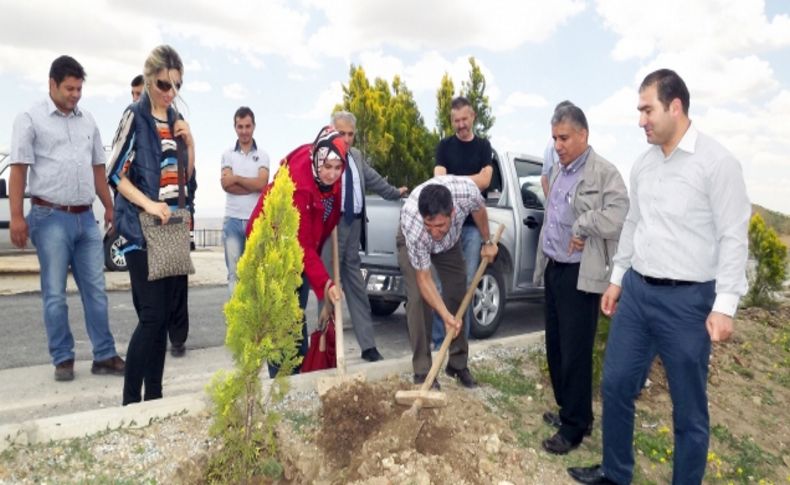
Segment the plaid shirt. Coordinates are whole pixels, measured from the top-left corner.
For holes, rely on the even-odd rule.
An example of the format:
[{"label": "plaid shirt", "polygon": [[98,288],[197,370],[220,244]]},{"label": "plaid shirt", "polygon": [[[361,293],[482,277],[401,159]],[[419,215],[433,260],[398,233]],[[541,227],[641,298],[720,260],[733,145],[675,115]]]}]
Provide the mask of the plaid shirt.
[{"label": "plaid shirt", "polygon": [[[430,179],[414,189],[401,210],[400,223],[406,244],[409,259],[412,266],[417,270],[425,270],[431,267],[430,255],[444,252],[452,248],[459,240],[463,223],[467,216],[472,212],[485,207],[485,202],[478,188],[469,177],[461,176],[445,175]],[[447,187],[451,193],[455,210],[448,233],[440,241],[434,241],[429,232],[425,229],[423,219],[418,210],[418,199],[422,189],[428,184],[438,184]]]}]

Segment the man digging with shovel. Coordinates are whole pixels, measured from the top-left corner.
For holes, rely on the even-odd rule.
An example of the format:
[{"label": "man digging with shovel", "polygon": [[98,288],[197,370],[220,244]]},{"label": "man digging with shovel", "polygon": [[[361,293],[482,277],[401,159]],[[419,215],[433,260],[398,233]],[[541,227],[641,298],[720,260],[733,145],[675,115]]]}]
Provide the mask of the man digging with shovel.
[{"label": "man digging with shovel", "polygon": [[[432,311],[436,311],[442,318],[447,332],[456,336],[450,347],[446,375],[457,378],[464,387],[473,388],[477,385],[467,366],[468,354],[468,342],[462,328],[463,320],[454,317],[466,290],[466,273],[462,250],[459,242],[463,222],[470,214],[482,237],[481,257],[493,261],[497,254],[497,246],[490,239],[488,217],[484,201],[477,186],[468,177],[452,176],[439,176],[429,180],[414,189],[401,210],[400,225],[396,239],[399,265],[406,285],[407,299],[406,309],[410,343],[413,353],[414,384],[422,384],[425,380],[432,363],[430,348],[431,339]],[[437,289],[431,274],[431,263],[435,267],[443,288],[444,300]],[[434,381],[433,388],[439,389],[438,381]]]}]

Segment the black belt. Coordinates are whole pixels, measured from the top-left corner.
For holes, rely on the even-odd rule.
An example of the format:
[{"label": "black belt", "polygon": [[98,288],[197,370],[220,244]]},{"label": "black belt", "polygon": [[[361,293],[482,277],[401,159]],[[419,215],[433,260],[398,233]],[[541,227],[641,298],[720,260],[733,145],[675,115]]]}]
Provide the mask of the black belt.
[{"label": "black belt", "polygon": [[32,204],[41,206],[51,208],[69,213],[78,214],[87,211],[91,209],[91,205],[68,206],[55,204],[34,196],[31,199]]},{"label": "black belt", "polygon": [[696,284],[699,282],[691,281],[680,280],[661,278],[657,278],[643,275],[636,271],[633,272],[646,283],[655,286],[669,286],[673,287],[680,286],[687,286]]},{"label": "black belt", "polygon": [[354,219],[362,219],[363,215],[362,213],[355,213],[354,215]]},{"label": "black belt", "polygon": [[549,265],[558,266],[566,266],[579,265],[581,264],[577,262],[575,263],[569,263],[557,261],[551,258],[546,258],[548,259],[548,263]]}]

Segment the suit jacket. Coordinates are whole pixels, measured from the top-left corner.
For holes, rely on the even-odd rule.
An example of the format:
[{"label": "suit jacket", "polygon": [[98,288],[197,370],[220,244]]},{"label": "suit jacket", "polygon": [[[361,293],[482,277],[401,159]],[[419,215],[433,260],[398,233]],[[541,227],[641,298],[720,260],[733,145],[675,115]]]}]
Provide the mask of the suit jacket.
[{"label": "suit jacket", "polygon": [[357,167],[357,171],[360,175],[360,184],[363,198],[362,218],[364,222],[361,233],[361,242],[363,249],[366,247],[366,224],[367,222],[365,196],[366,191],[370,190],[376,193],[386,200],[397,200],[401,197],[399,189],[388,183],[386,179],[379,174],[376,170],[371,167],[369,162],[357,148],[352,147],[350,150],[350,155]]}]

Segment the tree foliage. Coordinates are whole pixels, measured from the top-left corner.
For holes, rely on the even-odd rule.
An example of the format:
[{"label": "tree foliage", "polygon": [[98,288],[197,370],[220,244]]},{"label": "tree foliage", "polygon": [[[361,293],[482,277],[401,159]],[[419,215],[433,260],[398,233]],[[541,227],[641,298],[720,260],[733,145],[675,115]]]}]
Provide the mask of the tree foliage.
[{"label": "tree foliage", "polygon": [[488,97],[485,93],[486,87],[486,80],[481,70],[474,57],[469,57],[470,66],[469,79],[462,83],[461,95],[468,98],[476,115],[474,128],[475,134],[483,138],[488,138],[488,133],[495,121]]},{"label": "tree foliage", "polygon": [[362,67],[351,66],[349,84],[343,87],[343,103],[339,107],[352,113],[357,117],[356,136],[356,145],[370,160],[374,168],[383,175],[387,176],[390,183],[397,186],[404,185],[412,187],[422,182],[432,175],[433,155],[436,139],[427,128],[412,93],[398,76],[391,85],[385,80],[378,78],[371,84],[368,80]]},{"label": "tree foliage", "polygon": [[750,286],[744,302],[749,306],[770,306],[774,304],[773,292],[781,289],[783,283],[786,277],[788,259],[787,246],[781,242],[775,231],[766,225],[762,217],[758,214],[754,214],[750,221],[748,233],[749,241],[749,252],[756,262],[756,266],[751,273]]},{"label": "tree foliage", "polygon": [[442,78],[440,86],[436,94],[437,104],[436,113],[436,130],[437,134],[440,139],[448,137],[454,134],[454,132],[450,118],[451,114],[451,104],[455,94],[455,88],[451,77],[446,72]]},{"label": "tree foliage", "polygon": [[[262,214],[254,223],[252,232],[237,266],[239,279],[232,296],[224,310],[227,321],[226,344],[232,355],[235,367],[231,372],[217,372],[209,386],[214,404],[214,421],[211,432],[223,440],[223,447],[209,462],[208,478],[210,482],[235,483],[246,481],[252,477],[276,475],[281,469],[275,459],[274,427],[280,417],[269,409],[270,402],[280,401],[287,391],[287,377],[299,363],[298,344],[301,339],[302,315],[296,291],[302,282],[303,252],[297,238],[299,215],[292,203],[294,188],[287,166],[278,170],[273,186],[265,199]],[[263,396],[259,375],[266,361],[279,363],[280,372],[271,385],[267,395]]]}]

